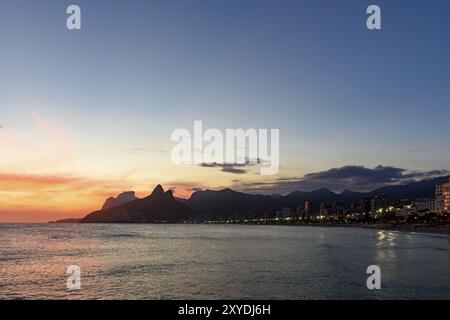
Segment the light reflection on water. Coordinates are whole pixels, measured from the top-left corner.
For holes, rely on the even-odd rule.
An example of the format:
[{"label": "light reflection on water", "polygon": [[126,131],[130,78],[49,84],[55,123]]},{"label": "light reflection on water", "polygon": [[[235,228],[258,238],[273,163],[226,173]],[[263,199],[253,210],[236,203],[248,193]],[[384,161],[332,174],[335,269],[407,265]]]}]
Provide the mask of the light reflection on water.
[{"label": "light reflection on water", "polygon": [[395,248],[396,246],[396,242],[399,232],[381,230],[377,232],[378,238],[377,237],[376,247],[378,248],[377,253],[377,260],[382,261],[388,259],[395,262],[396,256],[396,252]]},{"label": "light reflection on water", "polygon": [[[205,225],[92,225],[69,224],[65,225],[0,225],[0,298],[5,299],[364,299],[440,298],[450,299],[450,237],[446,236],[346,228],[330,228],[283,226]],[[370,292],[366,287],[366,267],[373,264],[379,265],[382,273],[382,290]],[[66,268],[70,265],[80,265],[82,274],[82,290],[69,292],[66,287]]]}]

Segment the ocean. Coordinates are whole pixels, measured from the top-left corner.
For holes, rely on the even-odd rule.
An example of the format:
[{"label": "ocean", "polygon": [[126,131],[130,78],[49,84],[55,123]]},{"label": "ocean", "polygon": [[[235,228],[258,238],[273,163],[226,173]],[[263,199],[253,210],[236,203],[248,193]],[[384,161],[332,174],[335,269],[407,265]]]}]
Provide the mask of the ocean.
[{"label": "ocean", "polygon": [[[239,225],[114,224],[2,224],[0,228],[0,299],[450,299],[450,236],[351,228],[329,227]],[[368,290],[366,283],[370,275],[366,272],[369,265],[379,265],[381,273],[381,290]],[[80,289],[68,288],[67,281],[71,275],[67,273],[68,266],[78,266],[80,271]]]}]

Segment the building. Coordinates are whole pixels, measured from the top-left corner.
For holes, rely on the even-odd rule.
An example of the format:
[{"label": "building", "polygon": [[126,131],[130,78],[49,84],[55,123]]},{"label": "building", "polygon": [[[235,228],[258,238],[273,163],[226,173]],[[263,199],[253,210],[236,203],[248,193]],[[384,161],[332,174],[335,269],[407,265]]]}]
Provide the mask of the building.
[{"label": "building", "polygon": [[308,219],[309,218],[318,215],[320,211],[320,207],[317,203],[313,203],[309,201],[305,201],[304,206],[304,218]]},{"label": "building", "polygon": [[443,184],[437,185],[436,184],[435,195],[435,211],[438,213],[450,213],[450,180],[449,178],[449,182]]},{"label": "building", "polygon": [[415,206],[412,204],[403,204],[405,205],[400,205],[397,209],[396,215],[402,217],[407,218],[407,217],[416,215],[417,211]]},{"label": "building", "polygon": [[284,207],[282,211],[282,215],[283,217],[287,217],[291,216],[291,208],[289,207]]},{"label": "building", "polygon": [[304,202],[303,218],[305,219],[309,219],[311,214],[310,209],[311,211],[311,204],[312,206],[311,202],[307,201]]},{"label": "building", "polygon": [[371,209],[371,198],[365,198],[361,200],[360,205],[360,212],[364,217],[368,217],[370,213]]},{"label": "building", "polygon": [[321,203],[320,206],[319,211],[319,215],[322,216],[328,216],[328,211],[326,207],[325,208],[325,204]]},{"label": "building", "polygon": [[297,205],[296,212],[296,216],[299,217],[303,217],[303,207],[299,205],[298,207]]},{"label": "building", "polygon": [[420,199],[416,199],[412,201],[412,204],[415,206],[417,213],[424,213],[431,212],[435,212],[435,201],[434,199],[422,198]]},{"label": "building", "polygon": [[285,207],[281,210],[276,212],[276,216],[279,217],[284,217],[282,218],[290,217],[292,213],[290,207]]},{"label": "building", "polygon": [[370,213],[372,217],[377,217],[380,210],[387,208],[388,204],[387,198],[383,195],[379,195],[373,198],[372,198],[370,203],[371,205]]}]

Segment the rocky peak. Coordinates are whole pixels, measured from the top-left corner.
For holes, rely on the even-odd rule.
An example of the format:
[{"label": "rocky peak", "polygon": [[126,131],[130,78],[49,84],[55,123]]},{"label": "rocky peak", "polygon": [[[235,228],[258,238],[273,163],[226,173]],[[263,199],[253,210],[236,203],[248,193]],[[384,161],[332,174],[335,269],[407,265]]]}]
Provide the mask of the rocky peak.
[{"label": "rocky peak", "polygon": [[162,197],[164,194],[164,190],[160,184],[158,184],[152,192],[151,195],[151,197]]}]

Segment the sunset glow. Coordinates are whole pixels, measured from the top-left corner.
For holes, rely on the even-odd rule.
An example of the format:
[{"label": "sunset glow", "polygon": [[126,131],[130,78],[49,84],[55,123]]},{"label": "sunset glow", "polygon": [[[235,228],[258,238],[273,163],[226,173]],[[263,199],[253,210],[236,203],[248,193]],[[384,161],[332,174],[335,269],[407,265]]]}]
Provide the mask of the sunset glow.
[{"label": "sunset glow", "polygon": [[[314,2],[291,2],[284,7],[263,1],[255,12],[255,2],[239,4],[238,15],[232,4],[195,2],[191,5],[171,5],[163,1],[137,2],[124,16],[122,3],[113,1],[107,11],[96,1],[78,1],[89,16],[80,30],[68,30],[65,25],[65,6],[48,0],[32,10],[22,1],[9,3],[8,14],[0,18],[0,37],[2,41],[0,71],[0,222],[24,221],[43,222],[57,218],[79,217],[99,208],[106,198],[131,190],[145,198],[158,183],[174,191],[176,197],[189,197],[195,190],[231,188],[251,193],[284,194],[297,190],[311,190],[325,187],[337,192],[347,189],[367,191],[381,186],[446,175],[450,169],[449,131],[448,60],[450,46],[432,35],[446,19],[441,10],[434,10],[427,24],[405,28],[395,16],[417,21],[413,11],[404,13],[401,5],[387,4],[386,29],[371,31],[365,27],[366,9],[360,4],[340,6],[332,3],[327,11]],[[258,165],[238,166],[174,165],[171,160],[171,133],[178,129],[193,130],[194,121],[202,121],[205,127],[219,130],[261,128],[280,130],[280,170],[275,176],[261,177]],[[418,39],[405,42],[414,33]],[[216,16],[221,11],[223,19]]]}]

